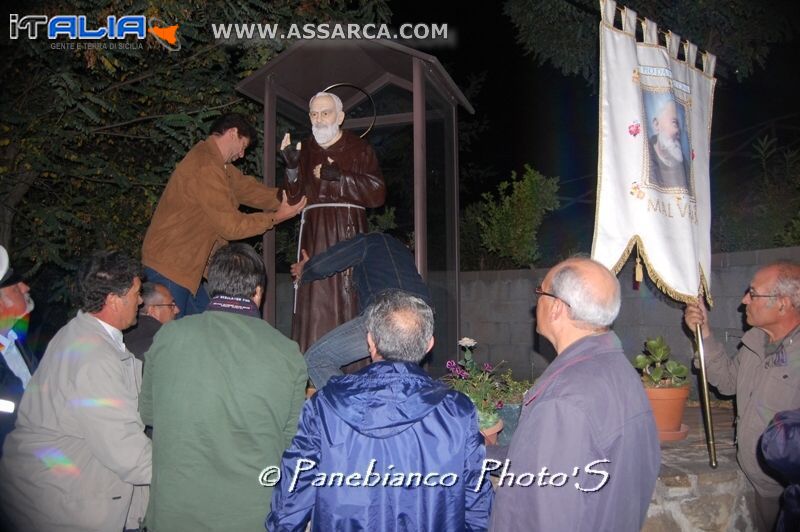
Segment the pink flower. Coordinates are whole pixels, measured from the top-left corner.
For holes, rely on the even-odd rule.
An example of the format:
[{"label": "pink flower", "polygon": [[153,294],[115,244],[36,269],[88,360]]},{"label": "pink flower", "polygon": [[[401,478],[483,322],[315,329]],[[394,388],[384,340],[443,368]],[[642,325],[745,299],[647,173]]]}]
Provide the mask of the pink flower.
[{"label": "pink flower", "polygon": [[629,124],[628,130],[629,134],[635,137],[641,132],[641,126],[639,122],[638,121],[634,121],[630,126]]},{"label": "pink flower", "polygon": [[457,376],[463,379],[465,379],[469,378],[469,373],[460,367],[457,367],[454,372]]},{"label": "pink flower", "polygon": [[502,400],[500,400],[495,404],[495,408],[498,409],[498,410],[503,408],[504,404]]},{"label": "pink flower", "polygon": [[483,364],[483,370],[486,372],[490,372],[493,370],[493,366],[489,363],[488,362]]},{"label": "pink flower", "polygon": [[452,372],[454,371],[457,366],[457,365],[456,361],[451,359],[446,362],[446,368]]}]

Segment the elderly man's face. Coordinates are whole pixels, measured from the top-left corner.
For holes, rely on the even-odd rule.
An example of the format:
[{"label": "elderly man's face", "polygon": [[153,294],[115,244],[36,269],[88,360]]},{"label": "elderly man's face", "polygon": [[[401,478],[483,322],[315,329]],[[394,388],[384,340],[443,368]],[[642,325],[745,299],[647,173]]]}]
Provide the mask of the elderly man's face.
[{"label": "elderly man's face", "polygon": [[325,126],[329,126],[338,122],[338,114],[336,110],[336,106],[334,100],[328,96],[321,96],[316,98],[310,103],[309,116],[312,126],[318,125]]},{"label": "elderly man's face", "polygon": [[678,118],[676,104],[673,102],[666,104],[658,116],[654,119],[654,129],[657,134],[657,150],[662,162],[670,167],[683,162],[683,155],[680,142],[680,124]]},{"label": "elderly man's face", "polygon": [[667,138],[675,140],[679,138],[680,132],[680,125],[678,120],[677,109],[675,103],[668,103],[664,108],[661,113],[657,118],[657,129],[660,134],[664,134]]},{"label": "elderly man's face", "polygon": [[25,282],[20,282],[0,289],[0,315],[4,321],[9,320],[15,321],[30,313],[34,307],[34,303],[29,294],[29,287]]},{"label": "elderly man's face", "polygon": [[[549,312],[550,308],[553,303],[553,298],[546,295],[541,295],[537,297],[536,308],[536,332],[550,340],[549,331]],[[543,292],[551,292],[552,284],[552,280],[554,273],[551,268],[540,285]]]},{"label": "elderly man's face", "polygon": [[311,102],[309,115],[312,126],[312,133],[317,143],[321,146],[326,147],[331,144],[338,138],[339,132],[339,126],[342,122],[344,118],[344,113],[337,112],[334,100],[328,96],[321,96],[316,98]]},{"label": "elderly man's face", "polygon": [[775,283],[778,272],[775,268],[766,268],[757,272],[751,281],[749,288],[742,299],[745,309],[746,318],[749,325],[760,328],[769,328],[781,321],[779,298],[775,296]]},{"label": "elderly man's face", "polygon": [[156,287],[156,295],[153,302],[146,308],[146,313],[161,323],[164,324],[175,319],[179,312],[179,308],[168,289],[161,284]]}]

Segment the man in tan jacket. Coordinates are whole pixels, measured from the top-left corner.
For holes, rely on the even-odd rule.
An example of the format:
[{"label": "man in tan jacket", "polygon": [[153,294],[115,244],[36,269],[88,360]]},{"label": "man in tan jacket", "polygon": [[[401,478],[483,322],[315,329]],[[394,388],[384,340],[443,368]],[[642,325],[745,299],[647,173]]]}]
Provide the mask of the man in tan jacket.
[{"label": "man in tan jacket", "polygon": [[0,467],[0,530],[82,532],[105,532],[139,528],[146,506],[146,496],[152,469],[151,446],[138,411],[138,396],[141,383],[142,364],[125,347],[121,331],[135,323],[140,302],[141,265],[118,252],[96,252],[79,271],[78,283],[81,300],[79,313],[53,337],[22,398],[15,427],[6,439]]},{"label": "man in tan jacket", "polygon": [[[267,187],[253,177],[242,174],[232,163],[243,156],[246,149],[257,136],[257,132],[240,114],[225,114],[212,123],[210,137],[196,144],[178,164],[167,184],[152,219],[144,240],[142,255],[147,280],[162,284],[168,288],[180,310],[179,317],[202,312],[209,301],[201,282],[209,259],[215,250],[230,241],[243,239],[264,233],[276,224],[293,217],[302,210],[306,202],[305,197],[291,206],[285,196],[280,200],[279,189]],[[238,209],[241,204],[264,211],[244,214]]]},{"label": "man in tan jacket", "polygon": [[758,531],[772,531],[777,516],[783,487],[761,464],[757,454],[758,440],[776,412],[800,408],[800,264],[789,262],[776,262],[758,270],[744,293],[742,300],[748,325],[753,327],[742,336],[738,353],[732,358],[726,353],[725,346],[712,335],[705,306],[690,303],[685,310],[685,322],[693,332],[700,323],[705,349],[708,382],[724,395],[736,395],[737,409],[736,433],[737,457],[740,467],[754,488],[756,505],[755,526]]}]

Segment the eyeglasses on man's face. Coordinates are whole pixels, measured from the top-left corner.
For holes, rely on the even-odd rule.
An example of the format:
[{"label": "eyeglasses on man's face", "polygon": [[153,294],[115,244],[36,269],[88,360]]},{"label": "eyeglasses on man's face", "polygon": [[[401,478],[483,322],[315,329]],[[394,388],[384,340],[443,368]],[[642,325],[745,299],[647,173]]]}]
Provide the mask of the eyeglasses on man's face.
[{"label": "eyeglasses on man's face", "polygon": [[557,295],[547,292],[543,290],[541,285],[534,289],[534,293],[536,294],[537,298],[541,296],[547,296],[561,301],[567,306],[571,308],[570,304]]},{"label": "eyeglasses on man's face", "polygon": [[771,298],[780,297],[780,294],[758,294],[753,287],[749,287],[744,294],[748,295],[751,299],[762,298]]},{"label": "eyeglasses on man's face", "polygon": [[174,302],[163,304],[151,304],[147,306],[151,307],[168,307],[177,308],[177,304],[173,301]]}]

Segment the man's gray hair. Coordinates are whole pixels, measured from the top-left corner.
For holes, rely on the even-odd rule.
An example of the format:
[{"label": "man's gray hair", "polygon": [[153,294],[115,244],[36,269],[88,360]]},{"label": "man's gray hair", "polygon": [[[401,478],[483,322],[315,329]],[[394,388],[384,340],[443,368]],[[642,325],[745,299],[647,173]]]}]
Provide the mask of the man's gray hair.
[{"label": "man's gray hair", "polygon": [[800,312],[800,265],[796,262],[785,260],[772,263],[766,267],[777,268],[777,274],[773,290],[774,294],[784,297],[788,297],[792,305],[796,311]]},{"label": "man's gray hair", "polygon": [[399,290],[391,290],[381,293],[366,311],[366,327],[374,342],[379,355],[387,360],[404,362],[419,363],[426,354],[428,345],[433,335],[434,324],[433,311],[421,298]]},{"label": "man's gray hair", "polygon": [[146,312],[148,306],[154,304],[156,299],[160,294],[157,290],[157,286],[164,286],[157,283],[147,281],[147,282],[142,283],[140,293],[143,303],[139,310],[140,315]]},{"label": "man's gray hair", "polygon": [[326,96],[330,97],[334,102],[337,113],[343,112],[343,104],[340,98],[335,94],[327,92],[319,92],[313,96],[309,101],[309,108],[315,99],[319,97]]},{"label": "man's gray hair", "polygon": [[603,268],[609,274],[614,287],[611,294],[599,294],[597,287],[592,285],[581,273],[580,269],[568,262],[554,274],[551,289],[554,294],[569,305],[569,314],[571,319],[578,323],[578,327],[594,330],[609,328],[618,315],[621,305],[620,285],[616,277],[601,264],[585,257],[578,260],[592,262]]}]

